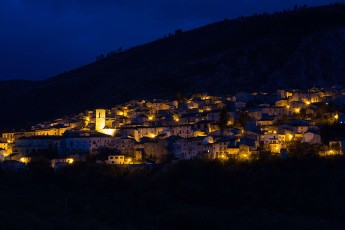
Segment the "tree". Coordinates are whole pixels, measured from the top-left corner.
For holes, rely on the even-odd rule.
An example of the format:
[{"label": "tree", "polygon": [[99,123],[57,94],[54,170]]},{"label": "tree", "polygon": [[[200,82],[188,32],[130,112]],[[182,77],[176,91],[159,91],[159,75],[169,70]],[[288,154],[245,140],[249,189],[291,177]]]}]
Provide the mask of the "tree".
[{"label": "tree", "polygon": [[178,35],[183,33],[183,30],[181,29],[176,29],[175,31],[175,35]]},{"label": "tree", "polygon": [[318,156],[319,153],[322,148],[322,145],[320,144],[316,144],[302,143],[298,141],[292,141],[288,146],[288,156],[293,157],[307,157]]},{"label": "tree", "polygon": [[240,128],[245,128],[247,121],[251,120],[250,119],[250,118],[247,111],[243,109],[243,111],[242,109],[239,113],[238,123],[240,126]]},{"label": "tree", "polygon": [[219,127],[222,132],[227,128],[228,124],[229,116],[227,110],[227,108],[225,107],[223,107],[220,112],[220,114],[218,124]]},{"label": "tree", "polygon": [[176,94],[176,101],[177,99],[178,103],[182,103],[181,104],[186,102],[186,98],[184,96],[179,90]]}]

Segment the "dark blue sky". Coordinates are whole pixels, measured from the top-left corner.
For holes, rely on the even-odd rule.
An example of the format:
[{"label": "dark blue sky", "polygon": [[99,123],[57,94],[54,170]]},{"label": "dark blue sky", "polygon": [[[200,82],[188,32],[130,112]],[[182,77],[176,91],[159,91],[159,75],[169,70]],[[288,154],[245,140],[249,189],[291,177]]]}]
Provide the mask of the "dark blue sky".
[{"label": "dark blue sky", "polygon": [[310,6],[327,4],[336,1],[332,0],[312,0],[306,1],[286,0],[163,0],[0,0],[0,80],[17,79],[44,79],[94,61],[99,54],[106,53],[119,47],[126,48],[147,42],[162,37],[178,28],[187,30],[227,18],[234,18],[244,15],[250,15],[256,12],[270,12],[290,8],[297,4],[301,5],[306,4]]}]

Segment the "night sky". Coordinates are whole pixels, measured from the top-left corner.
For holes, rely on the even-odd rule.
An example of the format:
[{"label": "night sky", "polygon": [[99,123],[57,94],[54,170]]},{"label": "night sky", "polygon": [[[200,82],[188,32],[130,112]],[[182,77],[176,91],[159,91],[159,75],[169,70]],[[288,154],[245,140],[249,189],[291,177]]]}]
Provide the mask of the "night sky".
[{"label": "night sky", "polygon": [[151,41],[173,32],[177,29],[187,30],[227,18],[231,19],[244,15],[250,15],[254,13],[269,12],[288,8],[292,9],[295,4],[301,5],[306,4],[310,6],[328,4],[336,0],[311,0],[307,1],[287,0],[204,0],[94,0],[0,0],[0,80],[19,79],[30,79],[35,80],[44,79],[94,61],[99,54],[106,53],[119,47],[126,48]]}]

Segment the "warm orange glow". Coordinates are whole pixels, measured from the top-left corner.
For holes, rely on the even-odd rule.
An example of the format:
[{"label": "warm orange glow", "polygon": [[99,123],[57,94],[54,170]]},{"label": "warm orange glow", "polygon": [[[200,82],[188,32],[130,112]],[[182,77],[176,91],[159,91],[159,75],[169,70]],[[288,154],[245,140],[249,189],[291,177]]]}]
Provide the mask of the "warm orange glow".
[{"label": "warm orange glow", "polygon": [[339,117],[339,115],[337,114],[335,114],[334,117],[337,121]]},{"label": "warm orange glow", "polygon": [[223,154],[221,154],[220,157],[221,159],[226,160],[228,158]]},{"label": "warm orange glow", "polygon": [[179,117],[176,115],[174,115],[173,118],[175,122],[179,122]]},{"label": "warm orange glow", "polygon": [[69,164],[73,164],[74,163],[74,159],[72,158],[66,158],[66,162]]},{"label": "warm orange glow", "polygon": [[149,120],[153,120],[154,118],[154,116],[153,115],[149,115],[148,118]]},{"label": "warm orange glow", "polygon": [[101,129],[103,130],[99,130],[99,132],[107,135],[114,136],[115,136],[116,130],[117,129]]},{"label": "warm orange glow", "polygon": [[30,158],[26,157],[21,157],[20,159],[20,163],[21,162],[26,164],[30,162]]},{"label": "warm orange glow", "polygon": [[195,131],[194,133],[194,137],[204,136],[208,136],[207,135],[205,132],[199,131]]},{"label": "warm orange glow", "polygon": [[295,108],[294,111],[294,113],[299,114],[300,112],[300,108]]}]

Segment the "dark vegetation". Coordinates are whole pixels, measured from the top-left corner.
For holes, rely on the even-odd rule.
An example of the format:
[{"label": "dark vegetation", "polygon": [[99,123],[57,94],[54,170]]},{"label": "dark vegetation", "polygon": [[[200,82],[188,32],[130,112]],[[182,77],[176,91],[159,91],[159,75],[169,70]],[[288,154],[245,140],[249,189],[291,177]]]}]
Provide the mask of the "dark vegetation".
[{"label": "dark vegetation", "polygon": [[191,161],[181,162],[165,169],[160,169],[128,171],[120,168],[91,165],[84,163],[61,169],[55,174],[44,165],[32,167],[26,172],[13,174],[0,172],[0,229],[7,229],[205,229],[343,229],[345,225],[344,219],[345,201],[345,187],[343,183],[345,179],[345,157],[321,158],[305,157],[285,160],[264,160],[252,162]]},{"label": "dark vegetation", "polygon": [[345,124],[333,124],[331,125],[326,125],[322,126],[320,131],[321,131],[322,142],[326,143],[331,140],[340,140],[345,139]]},{"label": "dark vegetation", "polygon": [[233,94],[243,90],[254,91],[293,87],[304,88],[314,86],[327,86],[333,84],[345,84],[343,74],[345,70],[345,39],[344,35],[345,15],[345,6],[341,4],[334,4],[329,6],[297,9],[290,11],[244,17],[234,20],[226,20],[189,31],[177,30],[174,34],[150,43],[126,50],[118,49],[100,57],[93,63],[42,81],[33,82],[27,81],[10,81],[0,82],[0,90],[3,111],[0,115],[0,129],[7,129],[28,127],[34,122],[50,119],[98,107],[109,107],[126,100],[158,97],[163,98],[173,97],[178,92],[189,94],[197,92],[207,92],[211,94]]}]

